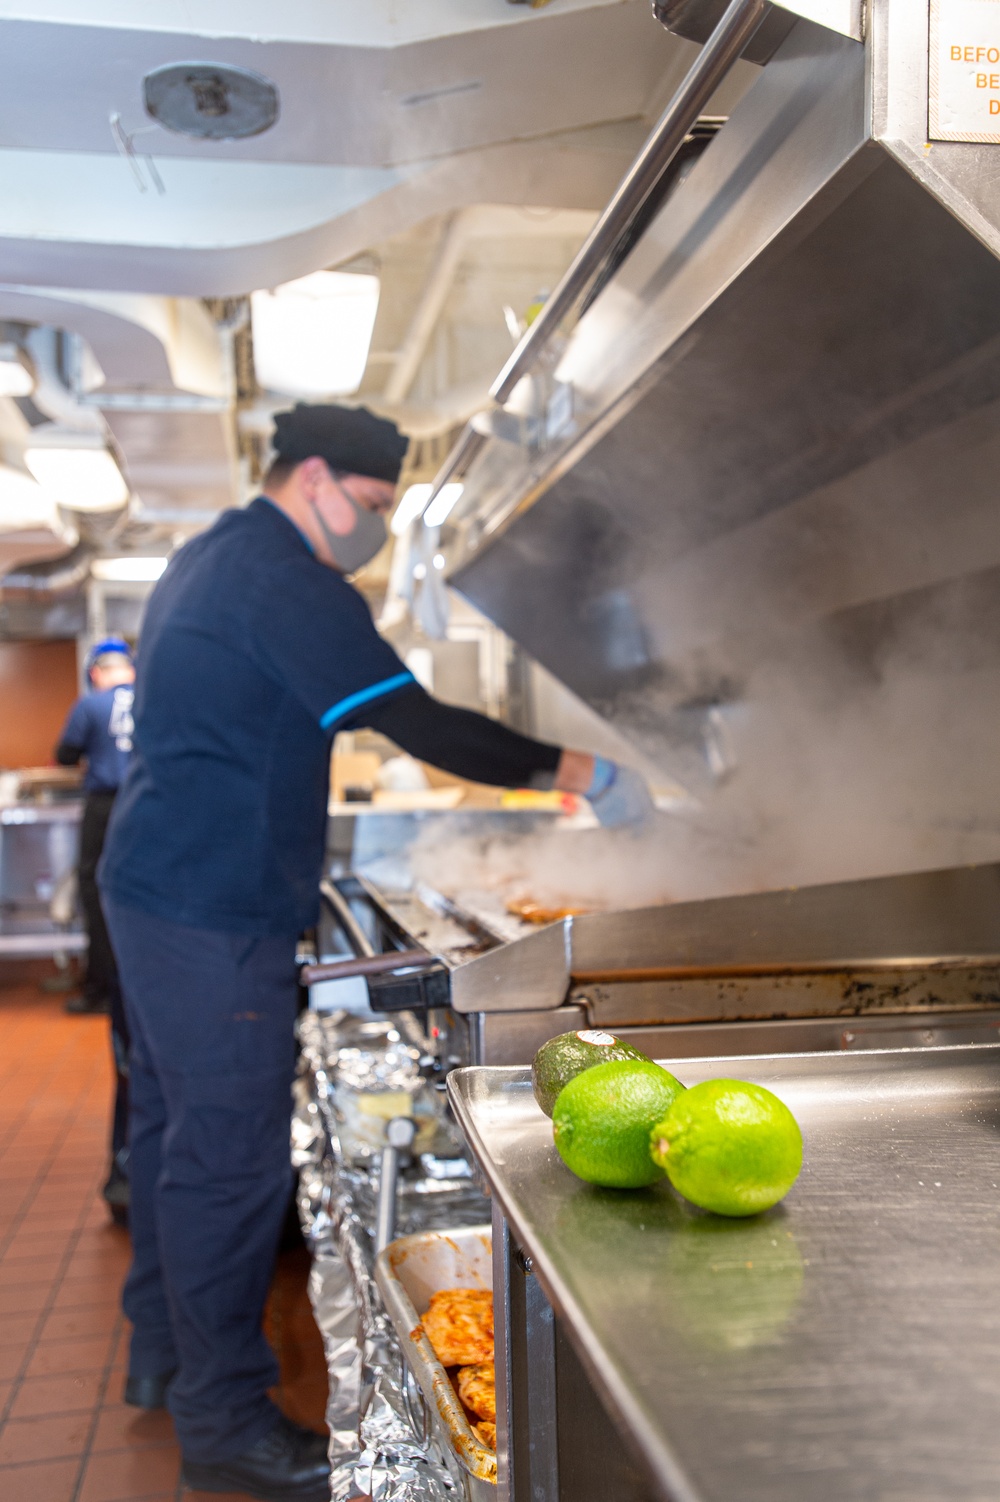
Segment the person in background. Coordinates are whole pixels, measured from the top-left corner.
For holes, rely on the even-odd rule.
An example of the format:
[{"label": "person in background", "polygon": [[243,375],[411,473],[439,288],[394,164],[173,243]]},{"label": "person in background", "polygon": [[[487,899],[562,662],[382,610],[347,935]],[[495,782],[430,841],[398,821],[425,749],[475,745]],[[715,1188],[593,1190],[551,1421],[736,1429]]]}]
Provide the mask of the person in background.
[{"label": "person in background", "polygon": [[128,1196],[127,1157],[127,1064],[129,1039],[114,954],[108,934],[97,883],[97,871],[115,798],[131,754],[135,669],[129,644],[116,636],[96,643],[87,654],[86,669],[91,689],[73,705],[56,749],[56,761],[67,767],[86,761],[84,780],[85,799],[80,838],[78,888],[89,945],[81,995],[67,1002],[66,1011],[84,1014],[109,1013],[116,1075],[116,1096],[113,1116],[110,1171],[103,1192],[116,1223],[127,1224]]},{"label": "person in background", "polygon": [[362,409],[302,405],[276,418],[276,458],[257,500],[230,511],[176,554],[149,599],[138,663],[135,750],[111,825],[99,876],[132,1032],[130,1146],[132,1261],[123,1303],[133,1327],[125,1399],[140,1407],[169,1406],[181,1444],[184,1482],[193,1489],[241,1491],[276,1502],[327,1502],[330,1482],[326,1440],[286,1419],[267,1396],[279,1373],[262,1331],[262,1315],[293,1180],[288,1154],[297,996],[294,956],[298,935],[316,921],[324,855],[331,746],[337,731],[367,726],[387,734],[408,753],[464,778],[504,786],[549,786],[587,795],[604,823],[638,821],[653,805],[638,775],[583,752],[540,743],[488,718],[432,699],[377,632],[365,599],[347,580],[380,550],[407,442],[394,425]]}]

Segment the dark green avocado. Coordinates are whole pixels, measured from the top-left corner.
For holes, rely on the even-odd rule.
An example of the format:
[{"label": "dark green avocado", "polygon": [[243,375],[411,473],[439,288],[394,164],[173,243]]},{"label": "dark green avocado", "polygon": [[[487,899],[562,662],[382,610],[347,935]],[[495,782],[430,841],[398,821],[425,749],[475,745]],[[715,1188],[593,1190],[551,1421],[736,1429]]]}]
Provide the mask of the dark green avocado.
[{"label": "dark green avocado", "polygon": [[570,1080],[593,1066],[616,1060],[646,1060],[647,1056],[639,1050],[606,1032],[598,1030],[583,1030],[565,1033],[547,1041],[538,1050],[532,1063],[532,1087],[536,1101],[545,1114],[551,1118],[557,1097]]}]

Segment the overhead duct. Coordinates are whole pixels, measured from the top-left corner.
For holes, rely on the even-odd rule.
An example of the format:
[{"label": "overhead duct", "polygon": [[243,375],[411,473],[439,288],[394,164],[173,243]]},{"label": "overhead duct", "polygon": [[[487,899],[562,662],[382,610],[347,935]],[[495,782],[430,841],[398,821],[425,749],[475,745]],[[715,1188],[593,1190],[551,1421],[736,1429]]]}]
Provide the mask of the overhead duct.
[{"label": "overhead duct", "polygon": [[[38,376],[33,406],[64,434],[80,433],[89,444],[111,435],[137,502],[133,520],[148,530],[160,528],[160,540],[169,551],[177,535],[201,528],[205,517],[235,503],[239,492],[233,406],[231,331],[219,328],[201,303],[184,299],[0,286],[0,318],[36,326],[26,339]],[[75,529],[89,537],[88,524]]]},{"label": "overhead duct", "polygon": [[[128,501],[113,510],[98,513],[84,512],[62,503],[58,508],[70,535],[76,538],[68,550],[56,556],[19,565],[0,579],[0,590],[5,598],[28,595],[34,598],[65,596],[81,591],[89,578],[91,562],[105,543],[120,530],[128,515]],[[32,362],[35,379],[31,402],[66,437],[78,436],[86,446],[105,438],[106,428],[99,410],[82,406],[63,378],[61,358],[64,335],[54,327],[34,327],[26,335],[23,343]]]},{"label": "overhead duct", "polygon": [[56,558],[20,566],[0,579],[0,591],[5,600],[12,595],[28,595],[34,598],[61,596],[77,593],[84,587],[89,577],[91,562],[98,550],[92,542],[81,539],[65,553]]},{"label": "overhead duct", "polygon": [[25,347],[33,362],[35,374],[35,386],[32,396],[33,403],[50,421],[71,432],[77,432],[89,436],[105,434],[105,426],[99,411],[82,406],[64,381],[60,365],[60,331],[54,327],[34,327],[25,338]]},{"label": "overhead duct", "polygon": [[54,557],[18,565],[0,579],[0,594],[4,599],[19,595],[29,595],[36,598],[62,596],[78,592],[89,580],[91,563],[123,529],[128,517],[128,503],[112,511],[85,512],[64,506],[59,507],[60,516],[65,523],[67,534],[75,539],[66,551]]}]

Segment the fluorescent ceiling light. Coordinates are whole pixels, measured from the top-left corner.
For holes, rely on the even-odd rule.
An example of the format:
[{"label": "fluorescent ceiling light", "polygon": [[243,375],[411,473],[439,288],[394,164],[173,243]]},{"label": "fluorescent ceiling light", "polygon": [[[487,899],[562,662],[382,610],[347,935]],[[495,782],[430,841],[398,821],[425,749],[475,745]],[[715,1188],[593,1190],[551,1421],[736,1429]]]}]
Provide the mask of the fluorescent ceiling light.
[{"label": "fluorescent ceiling light", "polygon": [[311,397],[343,395],[357,391],[364,374],[379,300],[379,278],[373,275],[320,271],[270,290],[255,291],[251,296],[254,365],[258,382],[263,388],[292,396]]},{"label": "fluorescent ceiling light", "polygon": [[48,446],[27,449],[24,456],[25,462],[32,475],[57,503],[71,509],[99,511],[118,508],[128,499],[128,490],[125,480],[112,455],[105,448]]},{"label": "fluorescent ceiling light", "polygon": [[29,476],[8,467],[0,465],[0,530],[39,526],[55,528],[58,522],[56,509],[51,497]]},{"label": "fluorescent ceiling light", "polygon": [[433,528],[441,526],[448,518],[462,494],[464,486],[460,483],[453,482],[444,485],[439,492],[424,514],[424,522],[426,526]]},{"label": "fluorescent ceiling light", "polygon": [[408,487],[401,498],[391,520],[391,531],[396,535],[401,535],[411,523],[420,516],[430,496],[433,486],[429,483],[417,483]]},{"label": "fluorescent ceiling light", "polygon": [[3,341],[0,345],[0,396],[21,397],[30,395],[34,388],[34,377],[27,357],[16,344]]},{"label": "fluorescent ceiling light", "polygon": [[168,561],[166,557],[146,556],[122,556],[96,559],[91,564],[92,575],[99,580],[111,582],[155,582],[165,570]]}]

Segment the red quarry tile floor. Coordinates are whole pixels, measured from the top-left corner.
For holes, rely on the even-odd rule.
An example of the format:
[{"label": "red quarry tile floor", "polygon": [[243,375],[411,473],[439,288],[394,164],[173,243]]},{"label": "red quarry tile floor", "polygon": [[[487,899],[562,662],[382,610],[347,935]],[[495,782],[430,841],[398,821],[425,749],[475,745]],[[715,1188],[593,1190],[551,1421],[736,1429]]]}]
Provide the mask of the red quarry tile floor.
[{"label": "red quarry tile floor", "polygon": [[[128,1261],[128,1234],[112,1225],[98,1191],[105,1175],[111,1081],[107,1018],[65,1015],[61,998],[46,996],[20,972],[0,967],[0,1500],[8,1502],[209,1502],[208,1494],[185,1492],[179,1480],[179,1455],[168,1414],[133,1410],[121,1402],[127,1328],[117,1300]],[[306,1290],[308,1255],[301,1249],[280,1256],[265,1326],[281,1363],[282,1381],[275,1396],[286,1414],[322,1430],[327,1388],[321,1338],[313,1321]]]}]

